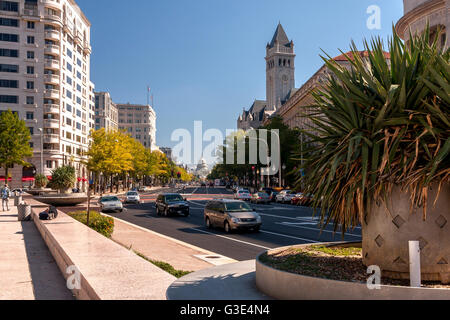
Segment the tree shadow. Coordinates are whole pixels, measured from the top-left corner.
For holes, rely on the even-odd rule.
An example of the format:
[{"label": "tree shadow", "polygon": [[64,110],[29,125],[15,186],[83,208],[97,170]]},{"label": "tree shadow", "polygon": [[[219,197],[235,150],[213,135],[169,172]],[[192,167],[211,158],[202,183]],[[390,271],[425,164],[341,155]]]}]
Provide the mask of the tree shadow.
[{"label": "tree shadow", "polygon": [[74,300],[73,295],[67,287],[63,276],[50,252],[35,225],[33,221],[22,222],[22,227],[25,246],[33,287],[34,296],[36,300]]}]

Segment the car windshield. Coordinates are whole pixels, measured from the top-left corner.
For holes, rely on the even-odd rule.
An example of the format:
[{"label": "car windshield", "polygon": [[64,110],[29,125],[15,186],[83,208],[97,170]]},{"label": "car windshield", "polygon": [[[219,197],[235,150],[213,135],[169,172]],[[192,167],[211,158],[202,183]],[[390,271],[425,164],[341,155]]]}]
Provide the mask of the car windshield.
[{"label": "car windshield", "polygon": [[242,190],[238,192],[241,194],[247,194],[250,192],[247,190]]},{"label": "car windshield", "polygon": [[166,201],[169,202],[175,202],[184,201],[183,197],[180,195],[167,195],[166,197]]},{"label": "car windshield", "polygon": [[116,197],[105,197],[101,199],[101,202],[109,202],[118,201],[120,200]]},{"label": "car windshield", "polygon": [[243,202],[228,202],[230,203],[225,203],[226,212],[250,212],[254,210],[247,204],[248,203]]},{"label": "car windshield", "polygon": [[136,192],[129,192],[128,191],[127,196],[136,196],[139,194]]},{"label": "car windshield", "polygon": [[265,193],[258,193],[258,196],[262,197],[266,197],[269,196]]}]

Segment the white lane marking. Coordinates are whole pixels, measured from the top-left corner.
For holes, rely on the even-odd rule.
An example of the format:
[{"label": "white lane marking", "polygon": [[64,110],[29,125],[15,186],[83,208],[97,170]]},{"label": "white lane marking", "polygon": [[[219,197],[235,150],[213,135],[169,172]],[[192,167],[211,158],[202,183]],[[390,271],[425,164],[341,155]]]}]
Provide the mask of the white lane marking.
[{"label": "white lane marking", "polygon": [[[283,222],[284,223],[280,223],[276,222],[275,224],[282,225],[290,227],[298,228],[303,229],[316,231],[336,234],[340,234],[341,233],[327,230],[321,230],[317,228],[312,228],[301,226],[299,226]],[[352,236],[360,238],[362,238],[362,236],[354,234],[346,233],[345,234],[345,235]]]},{"label": "white lane marking", "polygon": [[260,232],[274,235],[289,238],[304,241],[311,243],[319,243],[319,241],[317,241],[309,239],[301,238],[287,235],[271,232],[261,230]]},{"label": "white lane marking", "polygon": [[283,224],[288,225],[304,225],[317,226],[317,223],[315,222],[297,222],[299,223],[293,222],[294,223],[288,222],[283,222]]},{"label": "white lane marking", "polygon": [[203,207],[206,207],[206,205],[201,204],[197,203],[192,200],[189,200],[187,201],[193,204],[196,205]]},{"label": "white lane marking", "polygon": [[272,248],[265,247],[263,246],[248,242],[236,239],[229,237],[224,236],[213,233],[198,229],[194,228],[191,230],[193,230],[207,234],[212,235],[229,240],[245,244],[261,248],[267,250],[271,250]]},{"label": "white lane marking", "polygon": [[299,217],[290,217],[284,216],[274,215],[263,213],[258,213],[262,216],[267,216],[277,218],[287,219],[291,220],[300,221],[312,222],[317,218],[313,218],[303,217],[305,218]]}]

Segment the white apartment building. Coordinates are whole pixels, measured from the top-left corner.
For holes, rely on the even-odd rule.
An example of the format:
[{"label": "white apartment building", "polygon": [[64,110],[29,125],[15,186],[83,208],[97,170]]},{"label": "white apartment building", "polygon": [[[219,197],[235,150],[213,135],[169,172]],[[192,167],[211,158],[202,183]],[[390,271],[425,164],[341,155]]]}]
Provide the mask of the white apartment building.
[{"label": "white apartment building", "polygon": [[159,149],[156,145],[156,113],[150,105],[119,104],[117,105],[119,112],[119,130],[124,130],[135,139],[142,143],[143,146],[154,151]]},{"label": "white apartment building", "polygon": [[113,102],[109,93],[107,92],[95,92],[95,130],[100,130],[98,129],[104,128],[108,131],[118,130],[118,110],[117,105]]},{"label": "white apartment building", "polygon": [[0,0],[0,112],[10,109],[26,121],[32,135],[32,145],[35,155],[27,161],[33,165],[29,169],[16,166],[12,169],[12,187],[30,185],[35,174],[40,173],[50,176],[53,169],[65,164],[71,164],[76,167],[79,187],[84,189],[88,178],[86,168],[80,163],[88,147],[89,131],[95,128],[95,103],[94,86],[90,79],[90,23],[74,0]]}]

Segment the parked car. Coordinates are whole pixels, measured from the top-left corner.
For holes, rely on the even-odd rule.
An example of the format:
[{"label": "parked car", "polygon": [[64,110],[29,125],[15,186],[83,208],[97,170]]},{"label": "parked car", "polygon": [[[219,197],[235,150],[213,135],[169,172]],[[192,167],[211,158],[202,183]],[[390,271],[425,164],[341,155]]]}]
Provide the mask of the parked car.
[{"label": "parked car", "polygon": [[276,191],[272,188],[262,188],[262,192],[264,192],[268,194],[268,195],[272,195],[270,194]]},{"label": "parked car", "polygon": [[301,201],[305,198],[304,197],[303,193],[298,193],[292,198],[291,203],[291,204],[296,205],[301,205]]},{"label": "parked car", "polygon": [[303,195],[302,199],[299,201],[298,205],[303,206],[310,206],[312,203],[312,201],[314,197],[314,195],[308,194],[307,195]]},{"label": "parked car", "polygon": [[276,202],[276,197],[279,193],[276,191],[272,191],[269,195],[269,197],[271,201],[272,202]]},{"label": "parked car", "polygon": [[296,193],[290,190],[282,190],[276,197],[276,202],[279,203],[290,203],[293,197]]},{"label": "parked car", "polygon": [[252,230],[258,233],[262,224],[262,220],[260,215],[246,203],[242,201],[230,200],[214,200],[207,203],[204,212],[205,223],[208,228],[219,227],[224,228],[226,233],[230,233],[235,230]]},{"label": "parked car", "polygon": [[119,198],[115,196],[106,196],[99,199],[99,203],[101,210],[101,212],[123,212],[123,205]]},{"label": "parked car", "polygon": [[190,207],[186,199],[184,199],[181,195],[176,193],[169,193],[167,194],[163,194],[159,195],[156,201],[156,211],[157,215],[163,215],[167,217],[172,214],[181,214],[188,218],[190,211]]},{"label": "parked car", "polygon": [[134,203],[139,204],[141,200],[140,199],[139,193],[135,191],[131,191],[126,194],[125,204],[126,203]]},{"label": "parked car", "polygon": [[252,198],[249,191],[247,190],[239,190],[235,193],[234,198],[237,200],[250,201]]},{"label": "parked car", "polygon": [[253,193],[251,200],[252,203],[259,204],[259,203],[268,204],[271,202],[271,199],[269,195],[265,192],[259,192],[254,194]]}]

